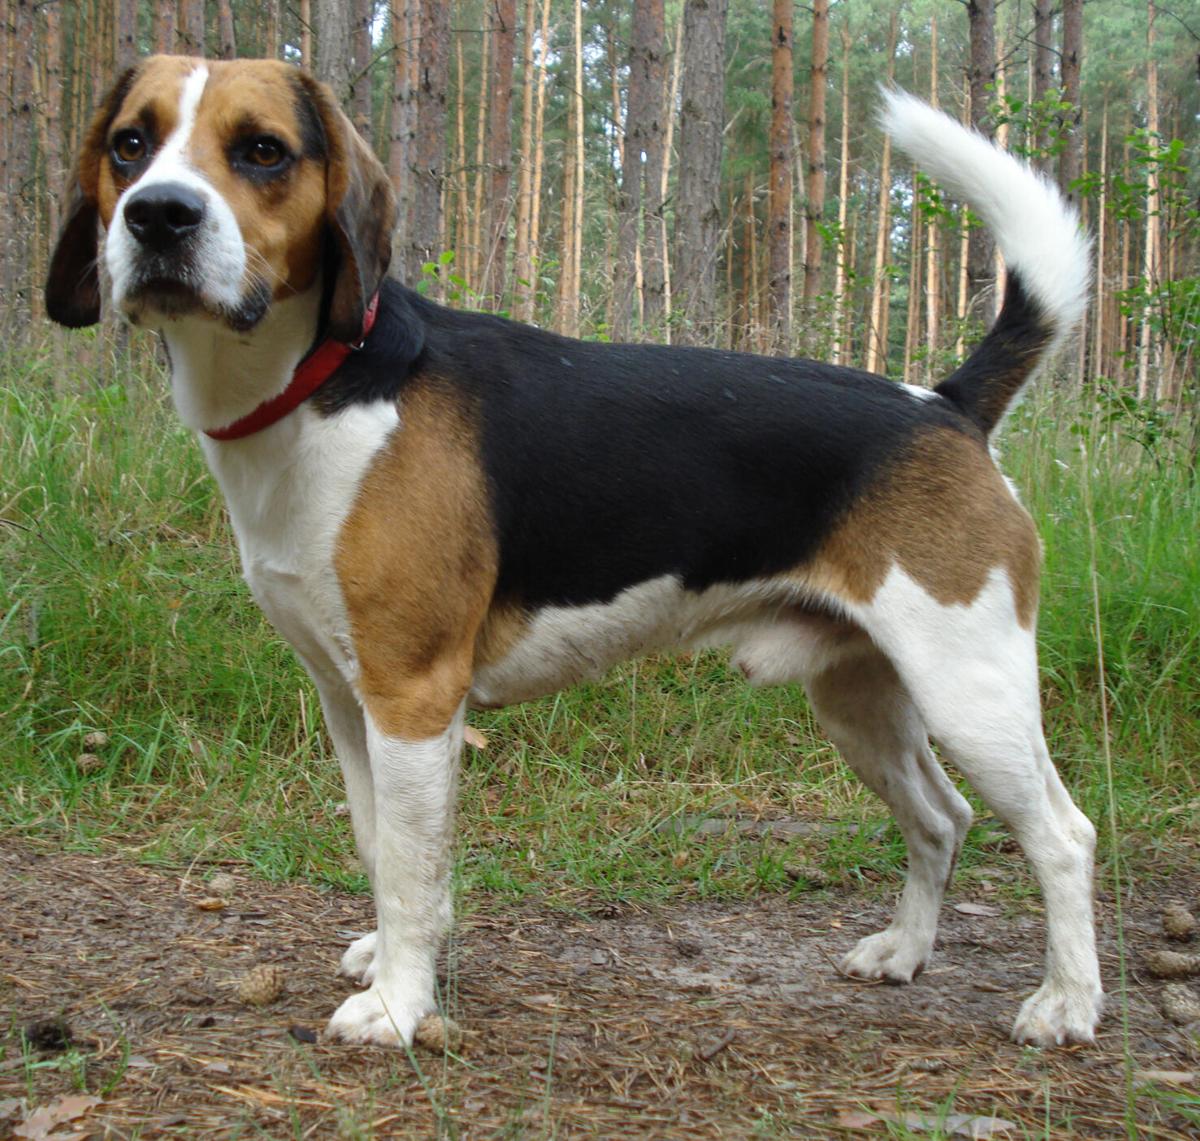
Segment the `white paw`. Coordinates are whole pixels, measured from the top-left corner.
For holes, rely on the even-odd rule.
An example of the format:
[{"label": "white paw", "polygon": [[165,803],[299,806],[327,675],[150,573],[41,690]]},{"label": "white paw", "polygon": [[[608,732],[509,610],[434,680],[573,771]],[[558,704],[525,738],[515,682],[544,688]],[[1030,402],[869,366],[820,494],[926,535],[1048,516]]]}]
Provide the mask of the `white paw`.
[{"label": "white paw", "polygon": [[1103,994],[1098,986],[1069,986],[1053,985],[1047,980],[1023,1005],[1013,1026],[1012,1037],[1017,1043],[1048,1047],[1075,1042],[1084,1043],[1093,1041],[1103,1006]]},{"label": "white paw", "polygon": [[370,985],[374,981],[376,970],[375,958],[377,939],[377,932],[372,932],[353,941],[342,956],[337,974],[363,985]]},{"label": "white paw", "polygon": [[396,1047],[411,1045],[418,1021],[436,1008],[431,999],[420,998],[403,988],[383,988],[376,982],[368,989],[352,995],[341,1004],[328,1023],[325,1034],[327,1040],[356,1044],[369,1044]]},{"label": "white paw", "polygon": [[929,942],[915,938],[893,928],[865,937],[842,959],[841,968],[847,974],[866,979],[882,979],[895,983],[909,983],[925,966],[931,950]]}]

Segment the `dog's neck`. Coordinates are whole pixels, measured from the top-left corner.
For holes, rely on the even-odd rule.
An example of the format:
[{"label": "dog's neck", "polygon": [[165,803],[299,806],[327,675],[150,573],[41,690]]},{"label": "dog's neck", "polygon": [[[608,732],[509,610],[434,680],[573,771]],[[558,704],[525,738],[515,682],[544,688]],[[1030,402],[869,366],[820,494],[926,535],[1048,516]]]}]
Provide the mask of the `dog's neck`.
[{"label": "dog's neck", "polygon": [[321,302],[321,289],[319,281],[303,293],[275,302],[260,323],[251,331],[238,333],[207,318],[190,317],[165,322],[161,330],[170,356],[173,399],[180,418],[189,427],[199,432],[221,428],[239,419],[286,388],[296,368],[313,343]]}]

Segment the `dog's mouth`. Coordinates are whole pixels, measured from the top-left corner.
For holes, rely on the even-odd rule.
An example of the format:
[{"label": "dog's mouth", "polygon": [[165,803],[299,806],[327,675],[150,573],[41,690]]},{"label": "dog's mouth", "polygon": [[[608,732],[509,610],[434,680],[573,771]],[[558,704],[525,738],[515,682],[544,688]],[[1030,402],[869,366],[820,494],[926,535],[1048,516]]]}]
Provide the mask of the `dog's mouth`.
[{"label": "dog's mouth", "polygon": [[250,331],[265,315],[272,299],[269,288],[260,281],[252,281],[235,304],[213,300],[187,271],[164,272],[158,266],[147,266],[125,290],[122,307],[129,320],[136,325],[147,323],[150,316],[171,321],[193,316],[206,316],[224,324],[236,332]]}]

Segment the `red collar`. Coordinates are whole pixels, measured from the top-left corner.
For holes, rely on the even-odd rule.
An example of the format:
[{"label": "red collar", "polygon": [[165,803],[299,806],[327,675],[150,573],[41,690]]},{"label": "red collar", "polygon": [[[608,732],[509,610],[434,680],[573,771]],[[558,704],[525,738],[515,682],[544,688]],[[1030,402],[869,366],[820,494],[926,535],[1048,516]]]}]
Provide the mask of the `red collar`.
[{"label": "red collar", "polygon": [[377,292],[371,299],[364,314],[361,337],[355,345],[328,338],[311,351],[298,365],[290,382],[278,395],[260,404],[249,413],[225,427],[204,432],[211,438],[223,441],[239,439],[256,433],[274,424],[286,416],[316,392],[322,384],[332,376],[350,353],[359,348],[373,327],[377,312],[379,296]]}]

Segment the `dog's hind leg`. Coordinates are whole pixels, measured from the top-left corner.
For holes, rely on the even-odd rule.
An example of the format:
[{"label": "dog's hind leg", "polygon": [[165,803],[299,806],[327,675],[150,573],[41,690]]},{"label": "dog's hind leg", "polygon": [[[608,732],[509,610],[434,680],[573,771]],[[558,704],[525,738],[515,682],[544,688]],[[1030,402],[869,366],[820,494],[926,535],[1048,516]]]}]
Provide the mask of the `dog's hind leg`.
[{"label": "dog's hind leg", "polygon": [[1042,734],[1034,630],[1019,621],[1008,574],[996,567],[971,603],[944,605],[895,565],[870,604],[855,608],[858,619],[894,663],[929,732],[998,817],[1008,825],[1030,861],[1044,894],[1047,926],[1046,973],[1041,987],[1023,1005],[1012,1031],[1016,1040],[1044,1046],[1092,1039],[1103,1005],[1092,918],[1092,863],[1096,831],[1077,808],[1054,769]]},{"label": "dog's hind leg", "polygon": [[908,876],[892,923],[886,930],[863,938],[841,963],[848,974],[907,983],[926,966],[934,942],[940,904],[972,815],[970,807],[943,772],[931,752],[921,717],[889,661],[872,647],[857,656],[831,666],[808,680],[806,686],[815,714],[849,766],[891,808],[908,849]]}]

